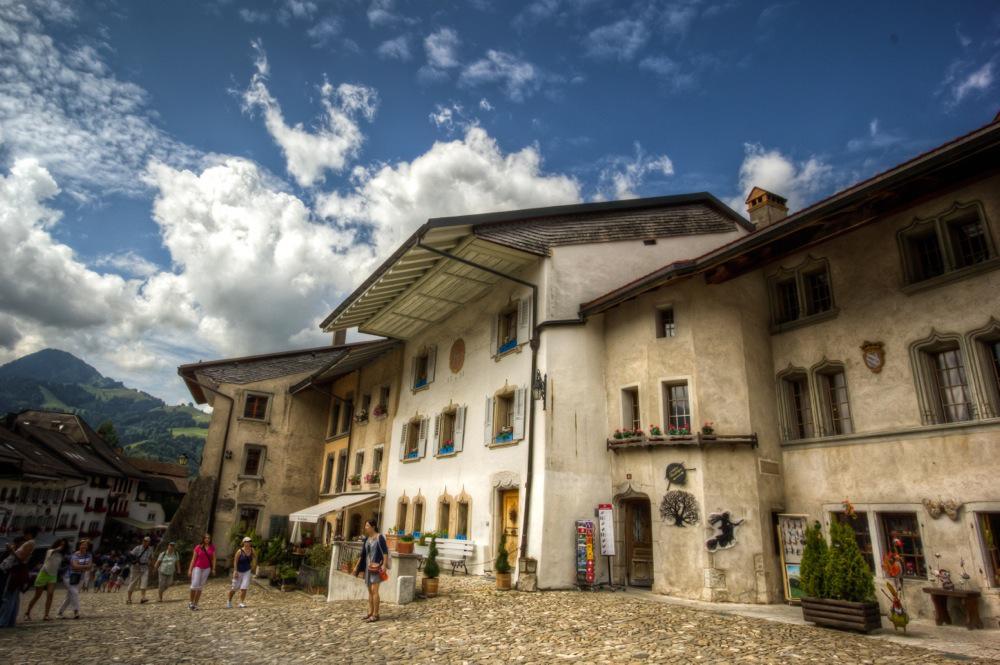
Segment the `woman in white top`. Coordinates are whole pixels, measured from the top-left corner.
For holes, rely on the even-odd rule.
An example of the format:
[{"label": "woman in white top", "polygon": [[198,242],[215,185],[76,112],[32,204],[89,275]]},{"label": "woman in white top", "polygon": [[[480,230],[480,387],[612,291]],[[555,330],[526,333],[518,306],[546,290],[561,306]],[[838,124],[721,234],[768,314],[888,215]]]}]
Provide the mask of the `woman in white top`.
[{"label": "woman in white top", "polygon": [[43,619],[47,621],[51,620],[50,613],[55,587],[58,580],[58,575],[64,559],[69,553],[69,542],[64,537],[54,543],[47,553],[42,567],[37,576],[34,584],[35,594],[28,606],[24,616],[25,620],[31,620],[31,611],[44,592],[46,594],[45,609]]},{"label": "woman in white top", "polygon": [[93,566],[93,555],[89,552],[90,544],[88,540],[84,539],[79,542],[77,551],[70,556],[70,565],[65,574],[64,583],[67,589],[67,595],[58,613],[59,618],[64,618],[64,612],[68,609],[74,610],[74,619],[79,619],[80,601],[80,590],[86,576]]}]

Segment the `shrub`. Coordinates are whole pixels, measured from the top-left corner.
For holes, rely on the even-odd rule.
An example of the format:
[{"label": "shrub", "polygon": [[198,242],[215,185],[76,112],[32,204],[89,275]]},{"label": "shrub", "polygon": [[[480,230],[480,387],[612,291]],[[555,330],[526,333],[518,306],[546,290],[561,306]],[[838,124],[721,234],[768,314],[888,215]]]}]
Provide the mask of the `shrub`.
[{"label": "shrub", "polygon": [[412,534],[404,534],[399,536],[399,541],[401,542],[405,542],[410,543],[414,542],[414,538],[413,538]]},{"label": "shrub", "polygon": [[501,537],[499,544],[498,553],[495,563],[495,571],[498,573],[509,573],[511,570],[508,553],[506,545],[507,537],[505,532]]},{"label": "shrub", "polygon": [[856,602],[867,602],[876,600],[872,574],[857,544],[852,527],[835,520],[831,524],[831,543],[827,557],[825,573],[825,590],[826,598]]},{"label": "shrub", "polygon": [[423,571],[424,578],[433,579],[438,577],[440,573],[440,567],[436,560],[438,552],[436,545],[436,535],[432,535],[429,548],[428,554],[424,562]]},{"label": "shrub", "polygon": [[317,543],[308,548],[306,558],[308,565],[314,568],[325,568],[330,565],[332,553],[332,547]]},{"label": "shrub", "polygon": [[262,545],[259,556],[259,561],[265,565],[277,565],[283,563],[286,557],[287,550],[285,536],[279,535],[269,539]]},{"label": "shrub", "polygon": [[828,550],[826,542],[823,536],[818,520],[813,526],[807,528],[805,536],[805,545],[800,566],[800,578],[803,592],[806,597],[819,598],[825,597],[825,579]]},{"label": "shrub", "polygon": [[294,566],[288,564],[284,564],[279,567],[278,571],[279,579],[286,581],[293,581],[297,579],[298,571]]}]

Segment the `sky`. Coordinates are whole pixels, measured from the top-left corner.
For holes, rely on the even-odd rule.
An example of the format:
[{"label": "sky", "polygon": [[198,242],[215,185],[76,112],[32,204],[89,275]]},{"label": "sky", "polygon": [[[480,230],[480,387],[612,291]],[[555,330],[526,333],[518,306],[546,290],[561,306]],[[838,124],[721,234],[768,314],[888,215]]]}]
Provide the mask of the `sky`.
[{"label": "sky", "polygon": [[537,0],[521,3],[493,0],[294,0],[167,2],[40,0],[0,0],[0,364],[48,346],[74,352],[106,374],[174,402],[191,400],[175,372],[180,363],[330,343],[318,323],[427,217],[708,190],[741,212],[749,188],[756,184],[788,197],[792,211],[988,122],[1000,111],[1000,5],[992,1],[942,2],[844,2],[701,0]]}]

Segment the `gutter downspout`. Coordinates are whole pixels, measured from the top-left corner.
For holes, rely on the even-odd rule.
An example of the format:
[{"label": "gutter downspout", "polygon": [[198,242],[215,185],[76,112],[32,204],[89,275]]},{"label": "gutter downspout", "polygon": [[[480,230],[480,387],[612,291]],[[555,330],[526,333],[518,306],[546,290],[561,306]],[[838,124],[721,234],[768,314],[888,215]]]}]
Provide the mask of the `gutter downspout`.
[{"label": "gutter downspout", "polygon": [[[191,382],[205,390],[225,399],[229,402],[229,411],[227,415],[227,421],[223,436],[222,449],[220,453],[216,481],[213,491],[212,501],[209,514],[209,518],[207,532],[211,535],[214,529],[216,509],[218,501],[226,450],[228,449],[229,436],[235,404],[234,399],[203,383],[195,379],[192,374]],[[180,372],[177,373],[186,381],[189,379]],[[199,465],[199,472],[202,466]]]},{"label": "gutter downspout", "polygon": [[533,476],[533,470],[535,419],[535,400],[531,392],[537,368],[537,357],[540,344],[540,335],[542,327],[538,321],[538,288],[535,284],[438,249],[424,244],[420,235],[415,246],[443,257],[483,271],[507,280],[530,288],[532,292],[532,333],[529,342],[531,350],[531,366],[528,384],[531,407],[529,411],[528,434],[528,455],[524,487],[525,491],[525,508],[523,513],[520,558],[526,558],[528,542],[531,508],[531,492]]}]

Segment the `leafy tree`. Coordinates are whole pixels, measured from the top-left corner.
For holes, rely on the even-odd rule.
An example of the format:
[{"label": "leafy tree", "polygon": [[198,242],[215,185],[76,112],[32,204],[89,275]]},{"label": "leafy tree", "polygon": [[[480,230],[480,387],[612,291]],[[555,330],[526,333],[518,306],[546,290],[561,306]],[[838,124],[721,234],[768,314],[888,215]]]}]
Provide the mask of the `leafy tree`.
[{"label": "leafy tree", "polygon": [[499,549],[495,564],[495,571],[498,573],[509,573],[511,569],[506,543],[507,537],[506,533],[502,533],[499,545]]},{"label": "leafy tree", "polygon": [[423,573],[424,577],[430,579],[434,579],[438,577],[440,573],[440,568],[436,559],[438,554],[438,551],[436,545],[436,533],[431,539],[428,554],[424,562]]},{"label": "leafy tree", "polygon": [[119,443],[119,437],[112,420],[106,420],[97,427],[97,432],[106,443],[115,448]]},{"label": "leafy tree", "polygon": [[825,574],[825,583],[826,597],[832,599],[859,602],[874,601],[875,595],[872,574],[857,544],[854,532],[849,525],[834,520],[831,524],[831,543],[827,558]]},{"label": "leafy tree", "polygon": [[803,592],[806,597],[817,598],[825,598],[825,580],[828,551],[827,544],[822,534],[821,527],[818,521],[812,526],[807,528],[805,536],[805,545],[800,566],[800,578]]}]

